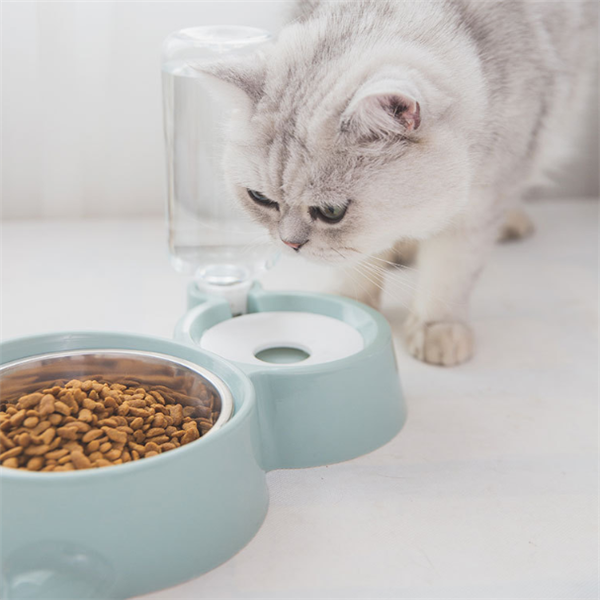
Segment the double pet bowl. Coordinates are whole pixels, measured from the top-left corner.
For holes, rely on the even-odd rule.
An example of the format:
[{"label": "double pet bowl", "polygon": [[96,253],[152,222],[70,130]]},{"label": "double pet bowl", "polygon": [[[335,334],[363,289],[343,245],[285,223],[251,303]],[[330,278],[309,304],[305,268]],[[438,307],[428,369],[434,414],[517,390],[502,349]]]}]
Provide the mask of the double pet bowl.
[{"label": "double pet bowl", "polygon": [[348,460],[376,449],[394,437],[404,424],[405,412],[389,326],[378,312],[350,300],[328,295],[264,292],[257,286],[249,293],[248,314],[233,319],[226,300],[203,296],[192,286],[189,293],[190,309],[178,324],[174,340],[117,333],[63,333],[19,339],[0,344],[0,387],[3,397],[23,386],[23,394],[64,368],[64,377],[86,378],[110,365],[111,372],[142,381],[159,372],[196,379],[217,394],[220,416],[212,429],[199,440],[154,457],[100,469],[54,473],[42,473],[0,468],[1,536],[0,548],[1,578],[0,596],[5,599],[122,599],[169,587],[194,578],[226,561],[249,542],[261,526],[268,508],[267,470],[316,466]]}]

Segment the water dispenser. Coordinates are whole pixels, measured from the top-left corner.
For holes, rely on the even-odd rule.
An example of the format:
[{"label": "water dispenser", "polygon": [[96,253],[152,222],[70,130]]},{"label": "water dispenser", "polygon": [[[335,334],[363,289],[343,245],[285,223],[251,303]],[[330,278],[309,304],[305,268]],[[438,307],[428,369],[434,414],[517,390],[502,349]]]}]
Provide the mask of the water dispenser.
[{"label": "water dispenser", "polygon": [[197,69],[204,63],[230,57],[250,55],[272,42],[272,36],[268,31],[247,27],[212,26],[189,28],[175,32],[164,41],[162,56],[162,73],[168,185],[167,189],[169,248],[173,266],[179,272],[192,276],[198,289],[228,296],[235,305],[234,310],[243,312],[244,300],[251,284],[260,273],[274,264],[278,254],[266,233],[250,221],[239,208],[225,181],[221,161],[226,124],[234,108],[223,95],[216,94],[209,79]]}]

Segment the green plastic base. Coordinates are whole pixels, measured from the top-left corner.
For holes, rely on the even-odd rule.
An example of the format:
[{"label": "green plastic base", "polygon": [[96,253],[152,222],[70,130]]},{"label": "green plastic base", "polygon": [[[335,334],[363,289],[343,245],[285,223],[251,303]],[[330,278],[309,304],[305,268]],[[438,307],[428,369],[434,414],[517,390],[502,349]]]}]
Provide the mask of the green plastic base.
[{"label": "green plastic base", "polygon": [[[372,451],[389,441],[399,432],[406,419],[406,408],[402,393],[389,324],[380,313],[364,305],[346,298],[327,294],[268,292],[255,283],[248,297],[248,312],[285,311],[309,312],[336,318],[356,328],[363,337],[365,349],[347,358],[316,365],[271,365],[264,367],[238,363],[238,367],[248,374],[256,389],[262,442],[263,465],[265,469],[309,467],[344,461]],[[188,311],[176,326],[175,338],[197,348],[204,332],[221,321],[232,318],[228,303],[223,298],[202,295],[192,282],[188,290]]]},{"label": "green plastic base", "polygon": [[235,414],[223,428],[182,448],[151,458],[103,469],[49,474],[0,468],[1,541],[0,546],[1,598],[7,600],[36,598],[41,600],[122,599],[169,587],[198,576],[226,561],[250,541],[264,520],[268,505],[265,471],[259,463],[261,449],[254,389],[249,379],[235,367],[216,356],[170,340],[125,334],[93,333],[64,333],[14,340],[0,345],[2,364],[21,358],[52,352],[86,349],[134,349],[167,354],[199,364],[218,375],[231,389],[235,404]]},{"label": "green plastic base", "polygon": [[5,599],[122,599],[169,587],[196,577],[226,561],[249,542],[263,523],[268,503],[265,471],[280,468],[316,466],[345,460],[364,454],[386,443],[401,429],[406,417],[389,327],[381,315],[362,305],[336,296],[264,292],[256,286],[249,295],[249,311],[309,311],[340,319],[358,329],[365,342],[364,350],[347,358],[320,365],[307,366],[282,364],[265,368],[237,365],[198,348],[197,343],[205,329],[232,316],[227,302],[190,292],[191,308],[178,324],[176,335],[182,343],[158,338],[116,333],[63,333],[18,339],[0,344],[0,364],[49,352],[106,348],[142,350],[167,354],[197,363],[215,373],[231,388],[235,404],[235,415],[219,430],[190,444],[159,456],[104,469],[50,474],[0,468],[1,535],[0,554],[0,596]]}]

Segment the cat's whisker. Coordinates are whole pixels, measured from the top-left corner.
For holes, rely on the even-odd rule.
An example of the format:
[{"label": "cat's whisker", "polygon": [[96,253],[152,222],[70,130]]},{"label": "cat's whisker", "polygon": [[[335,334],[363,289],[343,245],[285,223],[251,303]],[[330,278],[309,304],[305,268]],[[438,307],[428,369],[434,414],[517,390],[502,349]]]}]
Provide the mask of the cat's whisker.
[{"label": "cat's whisker", "polygon": [[[419,289],[417,284],[413,285],[409,282],[396,278],[387,277],[385,283],[385,284],[393,287],[397,291],[409,291],[414,293]],[[436,302],[448,309],[452,310],[463,307],[465,303],[452,303],[429,290],[427,293],[428,299],[432,299]],[[377,265],[365,263],[360,263],[363,269],[370,270],[379,277],[384,277],[390,272],[386,269]]]},{"label": "cat's whisker", "polygon": [[373,301],[373,296],[369,289],[362,284],[358,278],[353,275],[351,270],[349,271],[344,267],[342,267],[343,271],[347,278],[349,278],[352,283],[354,287],[354,296],[358,298],[357,290],[356,286],[358,285],[363,292]]},{"label": "cat's whisker", "polygon": [[383,286],[377,279],[373,279],[371,275],[372,274],[367,271],[362,269],[362,267],[357,266],[356,270],[366,279],[372,283],[375,287],[383,291]]},{"label": "cat's whisker", "polygon": [[[358,296],[356,288],[357,283],[361,288],[372,301],[373,297],[371,293],[366,287],[361,284],[359,279],[355,278],[352,273],[352,269],[348,270],[343,264],[329,263],[335,265],[340,266],[346,278],[351,280],[354,287],[354,293],[355,297],[359,297]],[[342,254],[336,249],[333,250],[338,254],[343,258],[344,258]]]},{"label": "cat's whisker", "polygon": [[378,257],[374,255],[358,251],[353,249],[348,249],[358,255],[363,257],[368,260],[375,260],[379,261],[388,265],[390,269],[401,270],[406,270],[411,271],[418,272],[418,269],[414,268],[407,265],[401,264]]},{"label": "cat's whisker", "polygon": [[[412,284],[404,280],[386,277],[387,283],[398,288],[403,288],[415,292],[418,288],[418,283]],[[360,264],[366,268],[378,273],[379,276],[384,277],[388,275],[391,270],[385,267],[366,261]],[[447,307],[451,307],[452,304],[438,297],[434,297],[435,300],[443,304]],[[372,256],[361,253],[365,256],[369,256],[369,258],[377,258]],[[391,262],[383,259],[382,258],[382,262],[387,263]],[[414,272],[418,272],[418,269],[409,269]],[[404,270],[404,268],[402,267],[396,270]]]},{"label": "cat's whisker", "polygon": [[407,265],[394,262],[383,259],[374,255],[364,254],[364,256],[370,259],[376,260],[385,264],[388,265],[389,269],[398,270],[404,270],[409,271],[418,272],[418,269]]},{"label": "cat's whisker", "polygon": [[[381,283],[376,280],[372,279],[369,273],[362,270],[361,271],[362,266],[356,270],[363,276],[363,277],[369,281],[378,288],[383,291],[384,288],[382,283]],[[403,300],[403,298],[396,295],[395,298],[402,307],[407,309],[410,313],[414,312],[408,302]],[[399,291],[398,289],[394,291]]]},{"label": "cat's whisker", "polygon": [[377,264],[372,262],[369,260],[365,260],[360,263],[360,264],[365,265],[369,266],[368,267],[373,269],[380,273],[390,273],[392,270],[387,265],[383,266]]},{"label": "cat's whisker", "polygon": [[[369,272],[375,277],[379,279],[385,280],[385,285],[390,285],[397,289],[407,290],[410,292],[415,292],[417,288],[415,285],[411,285],[409,282],[398,279],[391,279],[386,277],[388,273],[387,269],[374,268],[377,266],[361,263],[361,268]],[[382,281],[381,286],[383,290],[384,283]]]}]

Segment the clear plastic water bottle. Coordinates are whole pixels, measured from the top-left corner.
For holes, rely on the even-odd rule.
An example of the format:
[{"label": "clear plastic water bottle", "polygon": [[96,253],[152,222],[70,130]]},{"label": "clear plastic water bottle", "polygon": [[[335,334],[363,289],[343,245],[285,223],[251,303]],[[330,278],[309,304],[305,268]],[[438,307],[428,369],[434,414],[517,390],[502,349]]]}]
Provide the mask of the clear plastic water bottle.
[{"label": "clear plastic water bottle", "polygon": [[277,252],[269,240],[265,230],[250,221],[226,186],[222,166],[225,124],[233,107],[211,90],[211,79],[201,75],[193,65],[230,56],[253,53],[272,40],[270,33],[260,29],[232,26],[212,26],[184,29],[171,34],[163,43],[162,70],[168,189],[167,194],[168,207],[169,245],[172,263],[177,271],[194,277],[200,289],[229,296],[244,292],[261,271],[270,267],[276,260]]}]

